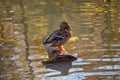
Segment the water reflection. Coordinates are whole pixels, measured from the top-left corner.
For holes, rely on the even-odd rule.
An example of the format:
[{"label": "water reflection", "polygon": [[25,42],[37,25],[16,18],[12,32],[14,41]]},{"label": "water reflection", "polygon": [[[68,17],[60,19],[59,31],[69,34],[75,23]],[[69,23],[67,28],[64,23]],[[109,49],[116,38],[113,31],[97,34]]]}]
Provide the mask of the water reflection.
[{"label": "water reflection", "polygon": [[[120,78],[120,44],[119,46],[120,40],[120,27],[119,29],[120,23],[120,0],[53,0],[49,1],[43,0],[15,0],[13,1],[9,0],[1,1],[0,2],[0,71],[1,69],[0,76],[0,80],[119,80]],[[62,21],[67,21],[72,26],[73,35],[69,42],[65,46],[68,52],[73,53],[78,53],[78,60],[73,62],[68,62],[52,63],[44,65],[40,62],[49,58],[42,44],[42,37],[47,35],[57,28]]]},{"label": "water reflection", "polygon": [[68,75],[69,74],[69,70],[72,66],[72,62],[70,61],[66,61],[64,62],[58,62],[50,63],[46,64],[46,68],[47,68],[59,71],[61,72],[61,75]]}]

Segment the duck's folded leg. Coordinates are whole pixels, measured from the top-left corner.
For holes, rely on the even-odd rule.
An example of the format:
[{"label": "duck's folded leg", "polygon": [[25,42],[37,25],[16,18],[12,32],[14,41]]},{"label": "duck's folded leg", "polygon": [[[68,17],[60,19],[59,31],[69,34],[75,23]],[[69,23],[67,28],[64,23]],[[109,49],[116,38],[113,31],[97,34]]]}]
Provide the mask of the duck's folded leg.
[{"label": "duck's folded leg", "polygon": [[60,49],[60,55],[64,54],[68,54],[68,53],[63,46],[64,45],[61,45],[57,47]]}]

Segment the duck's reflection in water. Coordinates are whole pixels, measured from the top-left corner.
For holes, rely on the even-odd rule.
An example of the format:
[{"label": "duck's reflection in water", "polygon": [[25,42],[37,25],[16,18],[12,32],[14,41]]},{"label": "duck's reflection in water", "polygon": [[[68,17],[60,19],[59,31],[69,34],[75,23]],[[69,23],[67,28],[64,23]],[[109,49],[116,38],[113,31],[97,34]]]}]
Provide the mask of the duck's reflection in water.
[{"label": "duck's reflection in water", "polygon": [[68,75],[69,74],[69,70],[72,66],[72,61],[73,61],[77,60],[77,56],[68,54],[61,54],[63,55],[56,56],[56,58],[52,60],[44,61],[42,61],[43,65],[47,66],[45,67],[47,68],[59,71],[61,72],[61,75]]},{"label": "duck's reflection in water", "polygon": [[55,61],[57,62],[53,62],[44,64],[46,67],[47,68],[59,71],[61,72],[61,75],[64,75],[62,76],[67,75],[69,74],[69,70],[72,66],[72,61]]}]

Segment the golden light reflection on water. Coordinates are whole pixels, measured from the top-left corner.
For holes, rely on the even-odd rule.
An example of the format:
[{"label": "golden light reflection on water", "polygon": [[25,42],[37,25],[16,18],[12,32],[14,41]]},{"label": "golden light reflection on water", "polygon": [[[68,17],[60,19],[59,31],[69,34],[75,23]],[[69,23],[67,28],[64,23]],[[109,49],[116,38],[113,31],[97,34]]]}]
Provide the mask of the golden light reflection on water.
[{"label": "golden light reflection on water", "polygon": [[[53,1],[49,0],[48,1],[42,0],[19,0],[13,1],[7,0],[5,1],[0,1],[0,71],[1,69],[0,76],[0,80],[57,80],[61,79],[72,80],[83,80],[81,79],[90,80],[99,80],[97,79],[104,80],[120,80],[120,61],[120,27],[119,29],[120,23],[120,0],[74,0],[76,1],[70,0],[57,0]],[[51,63],[48,65],[44,65],[40,62],[48,59],[47,54],[42,44],[42,38],[58,28],[61,21],[67,21],[72,28],[73,34],[69,41],[65,45],[65,47],[70,54],[77,53],[78,57],[77,61],[65,63],[66,62],[60,63]]]}]

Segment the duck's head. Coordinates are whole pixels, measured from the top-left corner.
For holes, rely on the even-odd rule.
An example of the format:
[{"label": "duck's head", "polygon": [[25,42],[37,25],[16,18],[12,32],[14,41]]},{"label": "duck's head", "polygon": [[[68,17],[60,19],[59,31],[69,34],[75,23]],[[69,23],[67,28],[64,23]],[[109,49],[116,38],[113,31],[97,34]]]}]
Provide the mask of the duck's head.
[{"label": "duck's head", "polygon": [[62,22],[60,25],[60,29],[63,30],[65,30],[70,31],[71,29],[67,22]]}]

